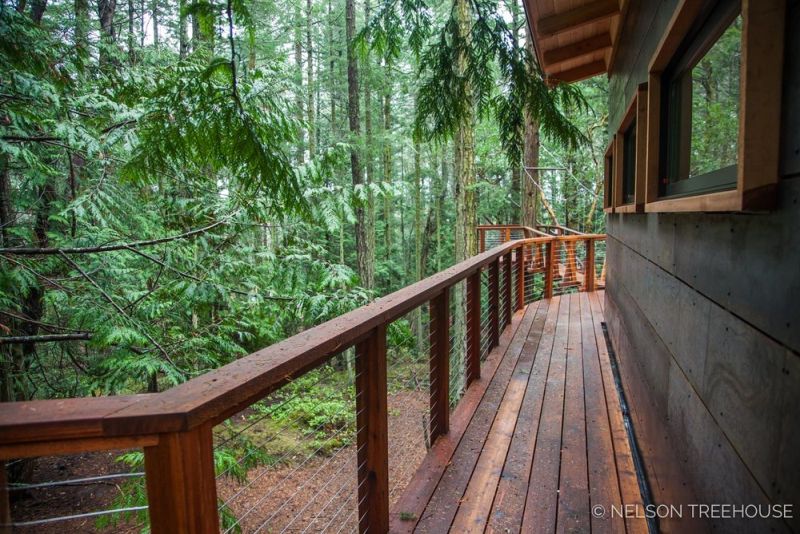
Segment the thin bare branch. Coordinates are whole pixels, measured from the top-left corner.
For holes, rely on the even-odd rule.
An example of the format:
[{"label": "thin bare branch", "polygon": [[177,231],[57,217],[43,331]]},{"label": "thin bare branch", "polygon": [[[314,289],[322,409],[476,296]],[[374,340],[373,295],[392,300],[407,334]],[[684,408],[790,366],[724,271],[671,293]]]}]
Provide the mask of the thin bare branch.
[{"label": "thin bare branch", "polygon": [[27,247],[13,248],[0,248],[0,254],[27,255],[52,255],[102,253],[134,248],[146,247],[173,241],[190,238],[207,232],[221,225],[227,224],[227,221],[218,221],[210,225],[180,234],[162,238],[125,243],[91,247],[55,248],[50,247],[46,248]]},{"label": "thin bare branch", "polygon": [[84,333],[60,334],[34,335],[28,336],[8,336],[0,337],[0,345],[12,344],[33,343],[62,342],[69,341],[90,340],[92,336],[88,331]]}]

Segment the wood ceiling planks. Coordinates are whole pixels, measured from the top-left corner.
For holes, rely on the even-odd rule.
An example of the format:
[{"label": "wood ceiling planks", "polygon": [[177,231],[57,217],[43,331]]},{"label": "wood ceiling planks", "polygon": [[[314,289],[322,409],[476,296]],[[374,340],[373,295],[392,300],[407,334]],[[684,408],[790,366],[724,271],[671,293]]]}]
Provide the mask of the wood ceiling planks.
[{"label": "wood ceiling planks", "polygon": [[551,83],[569,83],[607,72],[621,26],[620,20],[627,6],[628,0],[525,0],[524,4],[539,63]]}]

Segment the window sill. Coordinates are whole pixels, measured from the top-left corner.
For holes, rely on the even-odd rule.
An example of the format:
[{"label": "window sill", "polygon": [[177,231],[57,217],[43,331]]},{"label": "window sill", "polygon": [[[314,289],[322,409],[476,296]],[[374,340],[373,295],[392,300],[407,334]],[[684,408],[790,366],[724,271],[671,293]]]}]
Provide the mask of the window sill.
[{"label": "window sill", "polygon": [[640,213],[644,211],[642,204],[635,204],[631,203],[625,205],[617,206],[616,205],[614,209],[615,213]]},{"label": "window sill", "polygon": [[666,212],[719,212],[738,211],[742,209],[741,196],[737,189],[725,191],[659,200],[647,203],[644,207],[645,212],[651,213]]}]

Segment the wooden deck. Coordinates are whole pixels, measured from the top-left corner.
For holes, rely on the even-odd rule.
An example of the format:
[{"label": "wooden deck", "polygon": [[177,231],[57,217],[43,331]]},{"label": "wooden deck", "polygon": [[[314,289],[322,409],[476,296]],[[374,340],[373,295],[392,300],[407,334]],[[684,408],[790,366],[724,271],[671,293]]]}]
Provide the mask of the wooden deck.
[{"label": "wooden deck", "polygon": [[[642,502],[601,324],[603,320],[603,292],[578,293],[535,302],[515,315],[514,321],[482,368],[483,377],[472,385],[452,415],[450,433],[437,441],[391,514],[392,532],[634,532],[648,532],[644,519],[612,518],[612,506]],[[604,507],[605,517],[596,517],[591,511],[599,505]]]}]

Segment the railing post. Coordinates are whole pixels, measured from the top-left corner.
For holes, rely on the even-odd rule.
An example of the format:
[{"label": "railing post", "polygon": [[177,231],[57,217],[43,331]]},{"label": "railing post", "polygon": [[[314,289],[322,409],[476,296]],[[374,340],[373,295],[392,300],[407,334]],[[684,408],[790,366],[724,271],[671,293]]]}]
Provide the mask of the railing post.
[{"label": "railing post", "polygon": [[525,245],[523,244],[516,250],[517,268],[517,296],[516,309],[520,310],[524,308],[525,302]]},{"label": "railing post", "polygon": [[0,461],[0,534],[9,534],[13,531],[11,526],[12,520],[8,487],[8,478],[6,465],[6,461]]},{"label": "railing post", "polygon": [[505,237],[504,242],[507,242],[511,240],[511,231],[510,227],[508,227],[504,229]]},{"label": "railing post", "polygon": [[478,229],[479,234],[480,252],[484,252],[486,248],[486,230],[482,228]]},{"label": "railing post", "polygon": [[586,265],[584,271],[584,290],[589,292],[594,291],[595,287],[594,246],[594,239],[586,239],[586,257],[585,261]]},{"label": "railing post", "polygon": [[386,324],[374,328],[367,338],[356,345],[356,393],[357,427],[358,496],[359,532],[386,533],[389,528],[388,448],[387,374],[386,337]]},{"label": "railing post", "polygon": [[489,266],[489,313],[490,347],[493,348],[499,345],[499,334],[500,330],[499,325],[499,258],[491,262]]},{"label": "railing post", "polygon": [[445,434],[449,431],[449,363],[450,345],[449,341],[450,327],[449,287],[445,287],[440,294],[430,301],[430,443],[433,444],[438,436]]},{"label": "railing post", "polygon": [[512,315],[512,260],[511,262],[512,252],[510,251],[504,255],[504,266],[505,274],[504,278],[506,297],[504,304],[504,310],[503,327],[511,323]]},{"label": "railing post", "polygon": [[555,252],[556,240],[552,239],[546,243],[545,259],[545,273],[544,294],[544,298],[552,298],[553,294],[553,285],[555,262]]},{"label": "railing post", "polygon": [[478,271],[467,278],[467,335],[466,380],[467,385],[480,378],[481,322],[481,273],[479,269]]},{"label": "railing post", "polygon": [[205,533],[217,533],[219,529],[218,507],[214,466],[212,428],[211,424],[203,424],[191,430],[160,435],[158,444],[144,448],[146,481],[151,531],[155,534],[170,534],[180,532]]}]

